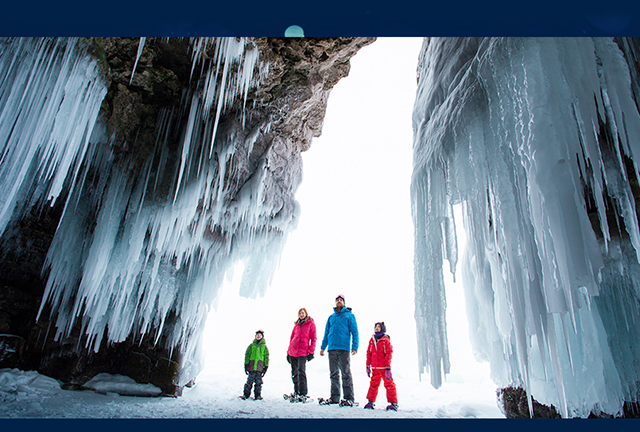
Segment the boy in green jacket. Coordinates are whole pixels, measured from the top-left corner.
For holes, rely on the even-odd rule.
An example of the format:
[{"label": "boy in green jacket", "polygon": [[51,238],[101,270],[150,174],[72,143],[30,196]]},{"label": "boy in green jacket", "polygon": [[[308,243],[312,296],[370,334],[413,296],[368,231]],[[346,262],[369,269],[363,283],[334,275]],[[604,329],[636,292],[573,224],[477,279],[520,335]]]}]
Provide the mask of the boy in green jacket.
[{"label": "boy in green jacket", "polygon": [[246,400],[250,396],[252,387],[255,383],[254,392],[254,396],[255,400],[262,400],[261,394],[262,382],[262,378],[266,373],[269,363],[269,352],[264,339],[264,330],[257,330],[255,336],[255,338],[246,350],[244,364],[245,372],[248,376],[241,399]]}]

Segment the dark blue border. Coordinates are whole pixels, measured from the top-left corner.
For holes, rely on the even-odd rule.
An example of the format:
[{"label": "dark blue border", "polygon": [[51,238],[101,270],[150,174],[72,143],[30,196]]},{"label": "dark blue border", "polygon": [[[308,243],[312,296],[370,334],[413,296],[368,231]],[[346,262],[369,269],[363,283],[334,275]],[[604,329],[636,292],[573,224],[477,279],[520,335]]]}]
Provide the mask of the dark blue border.
[{"label": "dark blue border", "polygon": [[111,0],[103,1],[69,0],[14,0],[5,2],[0,13],[0,36],[246,36],[263,37],[283,36],[286,28],[293,24],[301,26],[305,31],[305,36],[571,36],[640,36],[640,1],[634,0],[476,0],[238,0]]},{"label": "dark blue border", "polygon": [[[0,11],[0,36],[237,36],[272,37],[283,36],[288,25],[299,24],[305,31],[305,36],[611,36],[640,36],[640,1],[600,0],[533,0],[526,2],[511,0],[484,1],[480,0],[387,0],[383,2],[372,0],[276,0],[212,0],[208,1],[190,0],[171,1],[163,0],[52,1],[36,0],[25,1],[15,0],[4,3]],[[275,419],[253,420],[65,420],[0,419],[0,430],[10,432],[55,432],[60,431],[123,432],[134,431],[173,432],[177,430],[225,432],[258,428],[262,431],[292,432],[296,431],[309,432],[335,430],[375,432],[398,428],[415,431],[475,432],[513,430],[520,432],[573,432],[590,432],[612,427],[621,432],[640,430],[640,420],[479,420],[435,419],[359,420],[337,419],[317,420]]]},{"label": "dark blue border", "polygon": [[617,432],[635,432],[640,430],[640,419],[617,419],[613,420],[595,419],[573,419],[565,420],[535,419],[518,420],[496,419],[227,419],[221,420],[199,419],[116,419],[112,420],[26,419],[15,420],[9,419],[0,419],[0,430],[11,432],[87,432],[138,432],[142,431],[165,432],[187,431],[192,432],[230,432],[259,430],[263,432],[317,432],[346,431],[387,432],[391,430],[441,432],[496,432],[516,430],[522,432],[597,432],[613,429]]}]

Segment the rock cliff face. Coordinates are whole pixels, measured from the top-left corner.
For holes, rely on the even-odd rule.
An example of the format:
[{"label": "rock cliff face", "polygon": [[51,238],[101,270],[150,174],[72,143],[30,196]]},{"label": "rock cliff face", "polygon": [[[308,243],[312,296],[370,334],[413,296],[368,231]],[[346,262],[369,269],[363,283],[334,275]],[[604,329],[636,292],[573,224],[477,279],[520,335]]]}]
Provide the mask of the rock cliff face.
[{"label": "rock cliff face", "polygon": [[[63,41],[68,45],[78,44],[97,64],[108,88],[85,150],[78,152],[57,197],[35,193],[42,187],[36,175],[22,185],[30,199],[19,200],[0,239],[0,366],[37,370],[77,388],[100,371],[127,375],[139,382],[156,384],[166,395],[178,395],[198,372],[198,339],[209,305],[226,270],[238,259],[248,260],[248,269],[241,294],[253,296],[265,289],[274,258],[297,220],[298,208],[294,194],[301,180],[301,155],[320,134],[330,89],[349,72],[349,59],[373,38],[283,39],[155,39],[105,38]],[[0,62],[9,62],[10,54],[32,49],[37,41],[2,40],[6,48]],[[22,68],[36,67],[23,59]],[[6,102],[1,109],[15,108]]]}]

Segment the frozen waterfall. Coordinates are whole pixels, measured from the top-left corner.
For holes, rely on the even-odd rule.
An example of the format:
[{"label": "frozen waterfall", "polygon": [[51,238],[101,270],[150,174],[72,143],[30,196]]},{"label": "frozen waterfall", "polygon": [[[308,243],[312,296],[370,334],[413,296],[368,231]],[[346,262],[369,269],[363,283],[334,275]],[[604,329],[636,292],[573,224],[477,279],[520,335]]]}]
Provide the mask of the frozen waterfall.
[{"label": "frozen waterfall", "polygon": [[[638,41],[623,39],[579,38],[435,39],[425,40],[418,67],[419,84],[414,110],[414,169],[412,181],[412,208],[415,230],[415,285],[420,364],[429,371],[432,384],[438,388],[449,369],[445,315],[446,303],[442,272],[444,258],[463,281],[472,342],[479,358],[491,361],[492,378],[501,386],[519,385],[540,402],[557,406],[563,417],[587,417],[592,410],[615,414],[620,412],[624,401],[638,401],[640,372],[637,361],[640,356],[640,236],[637,210],[640,146],[640,117],[638,109]],[[468,236],[468,248],[458,263],[454,224],[463,222]],[[454,220],[452,206],[462,204],[463,220]]]},{"label": "frozen waterfall", "polygon": [[[125,161],[111,149],[114,136],[107,133],[107,127],[97,116],[107,88],[99,56],[92,55],[90,39],[1,39],[0,68],[1,89],[0,96],[0,235],[12,219],[17,221],[36,205],[51,205],[66,190],[64,211],[46,259],[48,277],[40,314],[50,305],[58,339],[66,337],[79,322],[89,347],[97,351],[102,343],[120,342],[131,336],[150,334],[170,347],[179,347],[183,357],[181,380],[193,379],[199,369],[199,340],[203,322],[228,269],[238,260],[246,261],[242,294],[253,297],[263,292],[274,270],[286,235],[296,221],[297,203],[274,202],[264,191],[279,186],[268,168],[278,157],[277,142],[258,161],[258,171],[246,180],[237,171],[237,158],[248,158],[260,130],[254,130],[247,140],[239,131],[244,125],[244,111],[239,126],[227,124],[221,131],[220,117],[236,99],[246,103],[248,89],[257,87],[269,69],[260,62],[255,41],[244,38],[201,38],[189,40],[193,54],[192,86],[183,93],[181,106],[163,110],[157,125],[155,146],[144,160]],[[131,81],[141,74],[139,61],[151,38],[141,39]],[[170,138],[179,143],[179,149],[168,145]]]}]

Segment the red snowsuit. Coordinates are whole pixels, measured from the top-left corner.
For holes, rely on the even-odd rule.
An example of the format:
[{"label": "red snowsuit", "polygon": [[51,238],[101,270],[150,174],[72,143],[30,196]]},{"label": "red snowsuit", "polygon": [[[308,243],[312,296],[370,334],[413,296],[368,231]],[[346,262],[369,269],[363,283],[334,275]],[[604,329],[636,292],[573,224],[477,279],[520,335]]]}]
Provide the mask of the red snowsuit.
[{"label": "red snowsuit", "polygon": [[370,339],[366,356],[366,365],[371,367],[372,374],[369,389],[367,395],[367,399],[372,402],[376,401],[380,381],[384,379],[384,385],[386,390],[387,400],[390,403],[397,403],[397,393],[395,384],[393,378],[385,379],[385,372],[386,368],[390,368],[392,356],[393,348],[390,342],[390,338],[386,334],[376,341],[375,335]]}]

